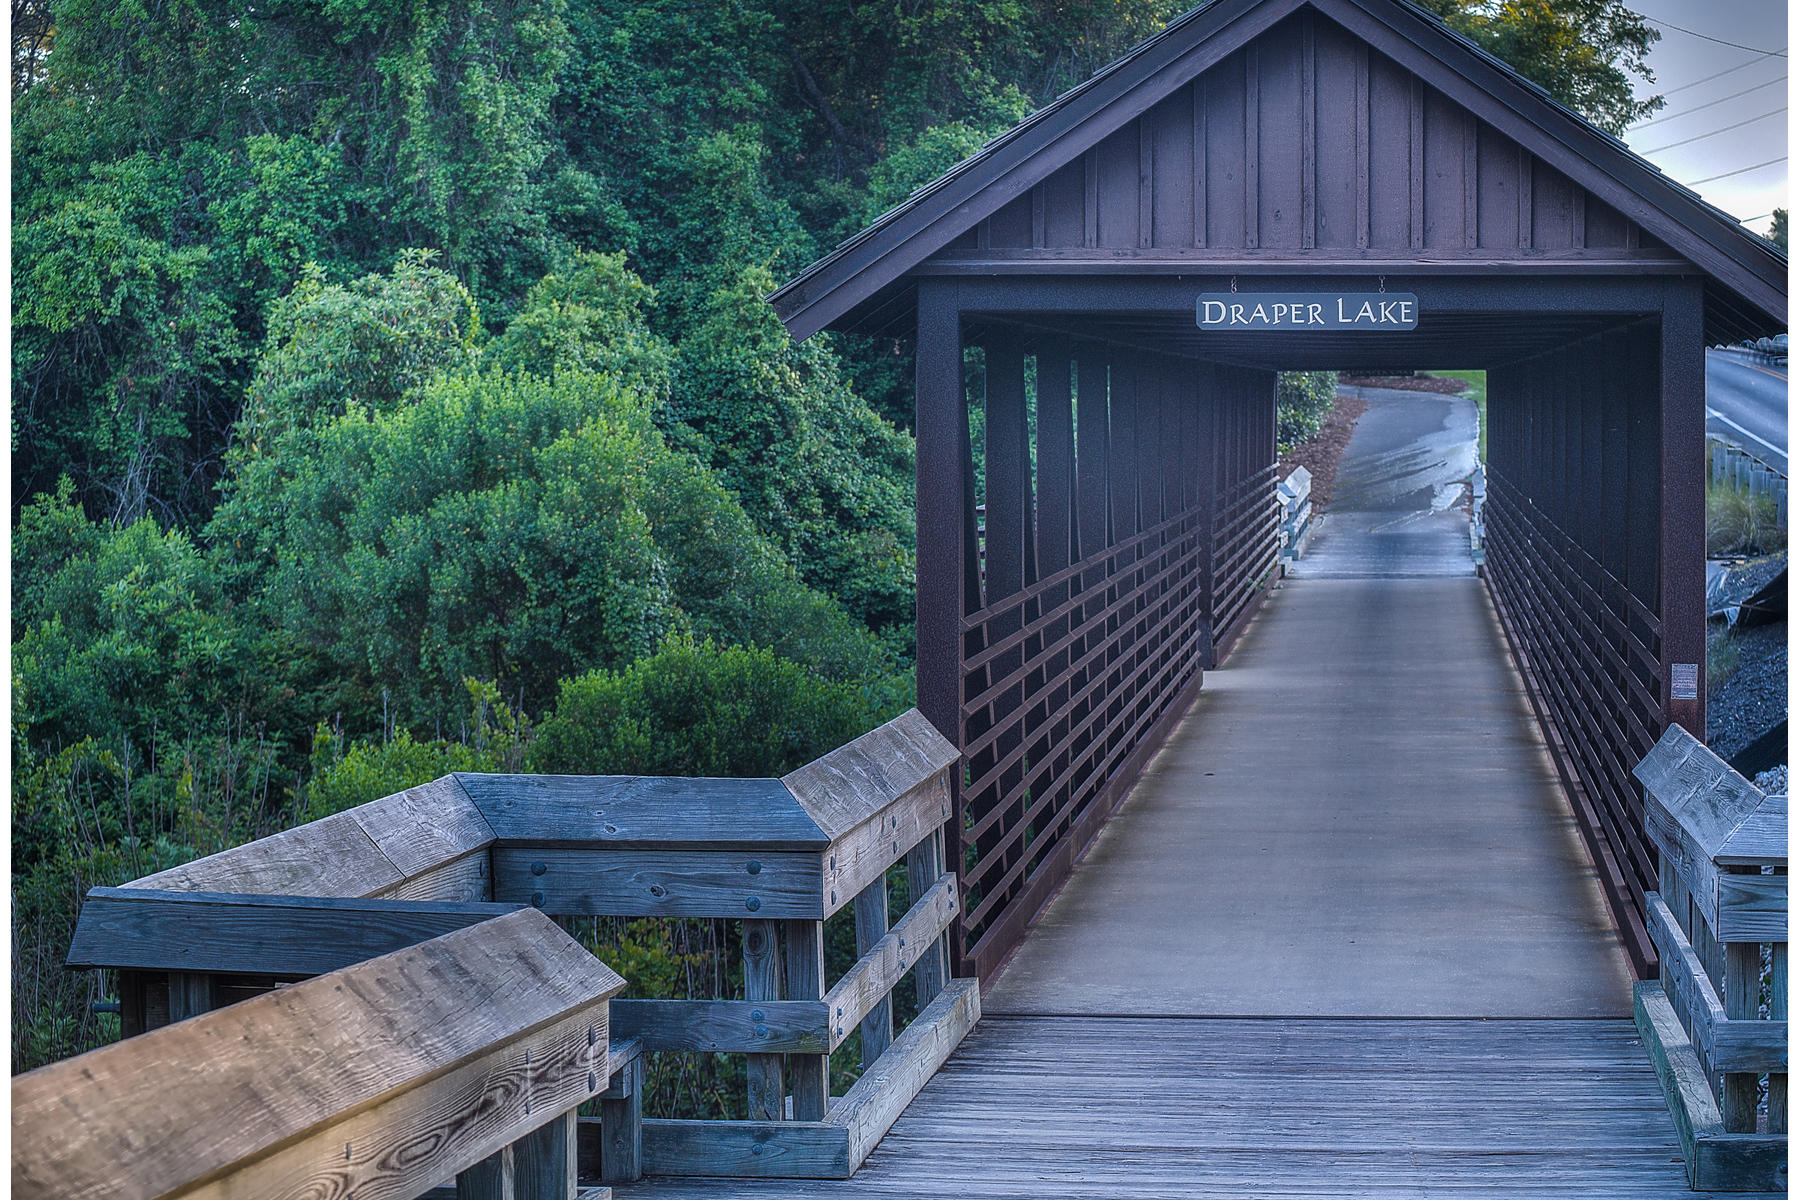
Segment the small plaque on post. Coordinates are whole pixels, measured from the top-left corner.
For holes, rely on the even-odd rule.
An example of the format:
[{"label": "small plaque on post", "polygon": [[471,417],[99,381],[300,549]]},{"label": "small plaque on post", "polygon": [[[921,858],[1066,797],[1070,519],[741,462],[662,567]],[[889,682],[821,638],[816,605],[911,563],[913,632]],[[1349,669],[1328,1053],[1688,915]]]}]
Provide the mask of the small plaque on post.
[{"label": "small plaque on post", "polygon": [[1698,665],[1693,663],[1671,663],[1670,668],[1670,700],[1696,700],[1698,696]]}]

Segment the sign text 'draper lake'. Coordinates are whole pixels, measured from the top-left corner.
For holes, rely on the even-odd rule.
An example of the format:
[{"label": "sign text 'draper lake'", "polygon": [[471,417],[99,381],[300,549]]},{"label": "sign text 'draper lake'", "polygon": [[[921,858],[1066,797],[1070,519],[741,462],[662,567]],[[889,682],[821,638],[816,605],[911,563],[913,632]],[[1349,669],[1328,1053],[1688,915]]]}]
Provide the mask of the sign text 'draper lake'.
[{"label": "sign text 'draper lake'", "polygon": [[1202,293],[1197,300],[1197,322],[1200,329],[1222,331],[1406,331],[1416,328],[1419,311],[1417,297],[1409,293]]}]

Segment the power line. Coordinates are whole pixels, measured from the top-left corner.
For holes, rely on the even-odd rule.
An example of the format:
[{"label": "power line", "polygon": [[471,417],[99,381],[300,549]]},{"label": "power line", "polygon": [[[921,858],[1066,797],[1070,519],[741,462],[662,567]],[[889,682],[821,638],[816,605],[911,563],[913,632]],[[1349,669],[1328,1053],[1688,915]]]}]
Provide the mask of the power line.
[{"label": "power line", "polygon": [[1786,58],[1785,51],[1762,52],[1756,48],[1714,37],[1663,21],[1654,18],[1644,17],[1648,22],[1704,40],[1753,53],[1765,53]]},{"label": "power line", "polygon": [[1666,97],[1751,67],[1772,56],[1785,56],[1785,46],[1782,50],[1757,52],[1755,58],[1671,89],[1661,94]]},{"label": "power line", "polygon": [[1691,187],[1701,184],[1738,175],[1788,161],[1785,155],[1774,159],[1735,170],[1700,179],[1685,182],[1682,186]]},{"label": "power line", "polygon": [[1661,114],[1651,119],[1634,124],[1631,129],[1642,129],[1704,110],[1776,84],[1784,82],[1787,78],[1785,73],[1779,77],[1706,103],[1672,113]]},{"label": "power line", "polygon": [[1773,216],[1773,211],[1766,213],[1740,219],[1739,224],[1747,224]]},{"label": "power line", "polygon": [[1704,133],[1683,139],[1654,148],[1639,151],[1640,154],[1649,155],[1709,138],[1728,131],[1784,113],[1788,110],[1784,107]]}]

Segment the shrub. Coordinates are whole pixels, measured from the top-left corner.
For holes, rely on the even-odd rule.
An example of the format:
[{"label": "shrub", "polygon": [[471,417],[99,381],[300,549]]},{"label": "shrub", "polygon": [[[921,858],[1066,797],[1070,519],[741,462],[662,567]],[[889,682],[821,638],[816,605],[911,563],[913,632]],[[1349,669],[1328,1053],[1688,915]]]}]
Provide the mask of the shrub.
[{"label": "shrub", "polygon": [[542,723],[526,756],[527,769],[537,772],[751,777],[781,775],[858,736],[893,713],[872,709],[868,694],[853,685],[829,682],[766,649],[719,646],[674,636],[657,653],[617,671],[599,670],[563,682],[553,715]]},{"label": "shrub", "polygon": [[1336,373],[1328,371],[1280,372],[1277,383],[1277,453],[1284,454],[1315,437],[1322,431],[1333,404],[1337,382]]}]

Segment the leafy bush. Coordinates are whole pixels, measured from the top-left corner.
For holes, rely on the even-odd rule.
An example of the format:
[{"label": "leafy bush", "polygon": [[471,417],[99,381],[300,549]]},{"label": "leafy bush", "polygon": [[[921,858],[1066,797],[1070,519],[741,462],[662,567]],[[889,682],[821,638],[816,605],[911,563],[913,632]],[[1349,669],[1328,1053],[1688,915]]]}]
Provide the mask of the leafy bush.
[{"label": "leafy bush", "polygon": [[871,710],[868,695],[849,685],[831,683],[765,649],[726,647],[679,637],[668,641],[659,652],[617,671],[595,671],[563,682],[553,714],[541,723],[525,759],[529,770],[553,773],[626,774],[753,777],[781,775],[858,736],[895,713]]},{"label": "leafy bush", "polygon": [[1337,382],[1336,372],[1322,371],[1281,372],[1277,380],[1277,450],[1283,455],[1319,435],[1332,408]]}]

